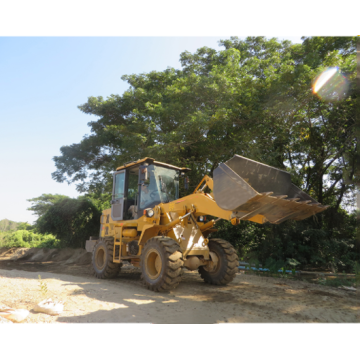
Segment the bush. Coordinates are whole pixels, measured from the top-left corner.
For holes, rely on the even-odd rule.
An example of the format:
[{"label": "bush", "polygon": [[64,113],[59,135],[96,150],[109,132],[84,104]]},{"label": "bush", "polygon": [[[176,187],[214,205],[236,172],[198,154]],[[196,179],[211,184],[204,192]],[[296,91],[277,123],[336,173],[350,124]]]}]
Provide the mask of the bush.
[{"label": "bush", "polygon": [[61,244],[59,240],[56,239],[56,237],[50,234],[43,234],[35,233],[29,230],[17,230],[17,231],[9,233],[0,238],[0,247],[21,247],[30,248],[34,247],[47,248],[59,248]]},{"label": "bush", "polygon": [[321,215],[317,218],[311,218],[301,221],[287,221],[279,225],[267,224],[260,224],[244,221],[235,227],[229,222],[221,221],[217,224],[218,232],[213,234],[214,237],[219,237],[229,241],[238,251],[240,258],[260,261],[263,265],[267,262],[276,262],[285,264],[288,258],[297,260],[301,264],[301,268],[308,266],[319,268],[326,268],[333,271],[351,271],[359,258],[359,254],[356,248],[356,232],[357,226],[355,213],[350,215],[340,209],[336,214],[332,213]]}]

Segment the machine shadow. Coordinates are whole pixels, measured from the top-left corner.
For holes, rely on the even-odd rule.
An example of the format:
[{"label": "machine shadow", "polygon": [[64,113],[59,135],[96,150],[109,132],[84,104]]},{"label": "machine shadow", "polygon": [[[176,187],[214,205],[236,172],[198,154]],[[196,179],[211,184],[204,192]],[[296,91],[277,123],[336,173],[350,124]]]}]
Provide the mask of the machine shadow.
[{"label": "machine shadow", "polygon": [[77,315],[72,303],[69,308],[70,316],[59,316],[56,322],[75,323],[158,323],[162,324],[169,323],[179,324],[208,323],[215,323],[224,319],[220,319],[217,314],[211,312],[203,316],[204,312],[199,313],[199,309],[203,307],[203,303],[208,301],[212,303],[216,302],[216,297],[214,293],[201,297],[197,300],[192,299],[193,293],[187,283],[180,284],[177,288],[171,291],[158,293],[153,292],[147,289],[141,284],[139,275],[139,280],[135,282],[135,276],[131,276],[132,282],[128,284],[126,274],[121,274],[116,279],[108,280],[95,280],[84,283],[81,282],[68,284],[63,284],[64,287],[69,286],[75,286],[79,288],[74,291],[73,295],[85,295],[91,302],[96,304],[96,308],[82,308],[83,312]]}]

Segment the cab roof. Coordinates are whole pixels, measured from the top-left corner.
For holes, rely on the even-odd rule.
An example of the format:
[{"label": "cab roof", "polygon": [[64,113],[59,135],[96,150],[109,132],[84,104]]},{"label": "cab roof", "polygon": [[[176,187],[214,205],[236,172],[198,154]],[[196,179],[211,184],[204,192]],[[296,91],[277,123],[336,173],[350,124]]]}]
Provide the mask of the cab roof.
[{"label": "cab roof", "polygon": [[146,157],[147,158],[140,159],[136,161],[132,161],[124,164],[124,165],[117,168],[116,171],[121,170],[145,163],[147,163],[150,165],[152,164],[165,167],[168,168],[181,171],[182,172],[186,172],[192,170],[188,168],[182,168],[178,167],[168,164],[156,161],[152,158]]}]

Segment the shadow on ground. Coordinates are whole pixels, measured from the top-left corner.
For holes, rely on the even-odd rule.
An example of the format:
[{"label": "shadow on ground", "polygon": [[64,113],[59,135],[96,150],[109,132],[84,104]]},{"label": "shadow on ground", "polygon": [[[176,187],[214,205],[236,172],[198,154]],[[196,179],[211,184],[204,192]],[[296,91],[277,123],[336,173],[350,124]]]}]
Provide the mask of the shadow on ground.
[{"label": "shadow on ground", "polygon": [[0,262],[0,268],[11,268],[24,271],[0,271],[0,275],[15,279],[37,279],[39,273],[44,280],[59,280],[51,283],[55,290],[67,299],[64,313],[57,318],[57,322],[66,323],[193,323],[252,322],[270,323],[285,322],[359,322],[360,306],[356,296],[343,291],[299,281],[278,279],[238,274],[230,285],[218,287],[205,284],[196,272],[185,271],[180,285],[174,290],[163,293],[155,293],[146,289],[140,282],[140,270],[131,266],[124,266],[116,279],[100,280],[91,276],[90,265],[67,264],[62,267],[58,264],[22,264],[17,262],[7,265]]}]

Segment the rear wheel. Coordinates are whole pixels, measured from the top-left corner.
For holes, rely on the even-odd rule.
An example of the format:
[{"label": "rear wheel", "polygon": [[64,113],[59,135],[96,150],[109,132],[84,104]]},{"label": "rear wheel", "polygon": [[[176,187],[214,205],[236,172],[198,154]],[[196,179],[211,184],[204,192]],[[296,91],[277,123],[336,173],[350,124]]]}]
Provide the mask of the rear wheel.
[{"label": "rear wheel", "polygon": [[217,265],[215,269],[211,271],[207,271],[203,266],[199,267],[199,272],[203,280],[207,283],[215,285],[225,285],[232,281],[237,273],[239,264],[238,257],[234,248],[230,243],[224,240],[220,239],[210,239],[208,246],[209,246],[210,251],[215,253],[218,257],[218,261]]},{"label": "rear wheel", "polygon": [[101,238],[95,246],[93,250],[92,257],[93,274],[98,278],[104,279],[107,278],[112,278],[116,276],[120,269],[120,264],[113,262],[113,252],[114,240],[111,236],[111,238]]},{"label": "rear wheel", "polygon": [[179,244],[171,238],[158,236],[152,238],[147,241],[142,251],[140,264],[142,275],[142,279],[146,287],[150,290],[159,292],[169,290],[175,288],[180,283],[184,263]]}]

